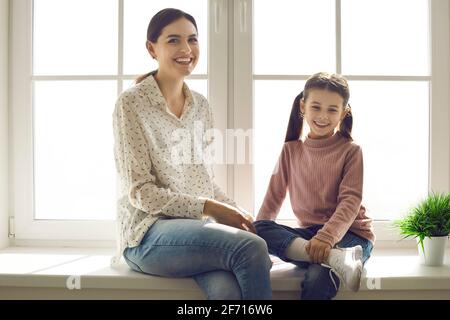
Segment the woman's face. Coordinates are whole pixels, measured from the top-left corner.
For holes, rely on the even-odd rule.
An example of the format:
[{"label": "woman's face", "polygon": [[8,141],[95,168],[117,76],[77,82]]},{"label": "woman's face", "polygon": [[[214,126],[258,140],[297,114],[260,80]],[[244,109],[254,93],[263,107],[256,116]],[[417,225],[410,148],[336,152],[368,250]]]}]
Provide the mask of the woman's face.
[{"label": "woman's face", "polygon": [[344,112],[343,99],[338,93],[321,89],[311,89],[306,100],[307,101],[301,100],[300,105],[300,109],[310,128],[309,137],[315,139],[326,138],[332,136],[336,127],[338,126],[340,122],[345,116],[346,112]]},{"label": "woman's face", "polygon": [[156,43],[154,43],[147,41],[147,48],[149,52],[159,63],[159,71],[177,77],[183,77],[189,75],[193,70],[198,62],[199,54],[199,48],[197,32],[196,28],[190,21],[185,18],[181,18],[164,27]]}]

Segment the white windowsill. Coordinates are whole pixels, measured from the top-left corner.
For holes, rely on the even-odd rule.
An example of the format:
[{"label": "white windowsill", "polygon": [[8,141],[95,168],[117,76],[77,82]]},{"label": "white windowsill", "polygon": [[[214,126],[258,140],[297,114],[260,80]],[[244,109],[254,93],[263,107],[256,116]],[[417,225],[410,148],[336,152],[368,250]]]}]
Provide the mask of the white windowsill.
[{"label": "white windowsill", "polygon": [[[126,299],[130,298],[157,299],[180,299],[185,298],[202,299],[203,295],[192,278],[172,279],[141,274],[133,271],[125,264],[113,270],[109,265],[113,250],[102,248],[48,248],[10,247],[0,251],[0,298],[27,299],[42,299],[50,288],[59,298],[91,298],[108,297],[108,292],[123,293],[116,298]],[[367,263],[360,290],[357,294],[341,288],[337,298],[350,299],[365,299],[389,297],[389,293],[398,292],[397,298],[406,298],[410,292],[420,293],[435,292],[434,298],[450,299],[450,250],[447,250],[445,265],[441,267],[429,267],[420,265],[417,255],[417,249],[377,249]],[[297,298],[304,272],[291,264],[275,259],[271,277],[275,298]],[[80,275],[81,290],[68,290],[66,286],[68,277]],[[34,294],[30,294],[32,287]]]}]

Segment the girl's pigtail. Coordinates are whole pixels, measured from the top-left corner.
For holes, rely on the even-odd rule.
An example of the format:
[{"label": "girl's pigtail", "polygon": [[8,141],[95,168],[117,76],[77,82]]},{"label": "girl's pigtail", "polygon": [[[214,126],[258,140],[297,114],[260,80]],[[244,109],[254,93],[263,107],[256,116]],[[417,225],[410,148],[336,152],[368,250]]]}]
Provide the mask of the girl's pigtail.
[{"label": "girl's pigtail", "polygon": [[291,112],[287,129],[286,133],[285,142],[293,141],[297,141],[301,135],[302,132],[303,118],[300,114],[300,102],[303,97],[303,90],[295,99],[292,106]]},{"label": "girl's pigtail", "polygon": [[340,124],[339,131],[342,135],[343,136],[352,140],[353,140],[351,135],[352,131],[353,122],[353,118],[351,110],[350,105],[348,105],[350,109],[347,113],[343,120],[342,120]]}]

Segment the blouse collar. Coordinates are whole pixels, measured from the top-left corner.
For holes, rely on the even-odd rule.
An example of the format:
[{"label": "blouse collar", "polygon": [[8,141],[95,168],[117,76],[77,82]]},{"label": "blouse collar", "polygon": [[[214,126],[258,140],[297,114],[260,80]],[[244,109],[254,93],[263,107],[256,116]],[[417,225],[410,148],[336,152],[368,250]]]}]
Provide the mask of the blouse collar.
[{"label": "blouse collar", "polygon": [[[139,89],[141,96],[147,96],[150,100],[152,106],[157,106],[165,108],[168,108],[167,103],[158,85],[154,76],[157,70],[150,72],[150,75],[137,85]],[[186,98],[185,106],[188,108],[196,104],[196,100],[194,96],[189,88],[184,81],[182,90]],[[184,110],[184,112],[188,110]]]}]

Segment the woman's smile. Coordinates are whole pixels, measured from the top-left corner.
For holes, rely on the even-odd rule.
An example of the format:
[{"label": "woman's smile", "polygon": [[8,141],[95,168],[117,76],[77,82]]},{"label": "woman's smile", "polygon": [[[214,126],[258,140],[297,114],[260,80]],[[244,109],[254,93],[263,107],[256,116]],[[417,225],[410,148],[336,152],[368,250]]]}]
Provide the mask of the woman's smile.
[{"label": "woman's smile", "polygon": [[185,57],[181,58],[178,58],[174,59],[175,62],[182,65],[189,65],[195,60],[191,57]]}]

